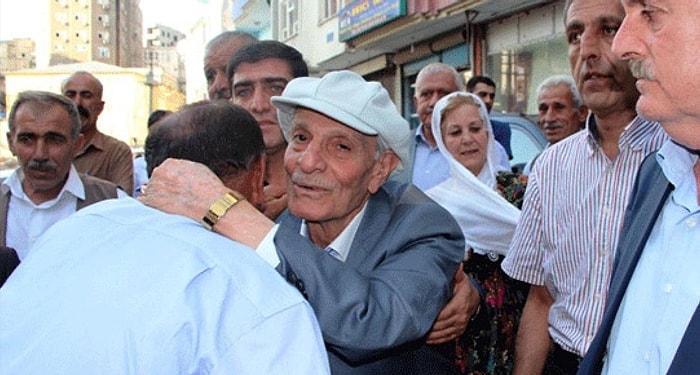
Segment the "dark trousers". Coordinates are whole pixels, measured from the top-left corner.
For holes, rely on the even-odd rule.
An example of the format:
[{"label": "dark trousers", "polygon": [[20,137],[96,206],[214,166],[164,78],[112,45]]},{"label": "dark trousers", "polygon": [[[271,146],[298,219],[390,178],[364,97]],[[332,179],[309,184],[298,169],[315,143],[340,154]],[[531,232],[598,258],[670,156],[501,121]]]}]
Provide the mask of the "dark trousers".
[{"label": "dark trousers", "polygon": [[558,344],[554,343],[553,347],[548,356],[544,366],[543,375],[575,375],[578,370],[583,358],[564,349]]}]

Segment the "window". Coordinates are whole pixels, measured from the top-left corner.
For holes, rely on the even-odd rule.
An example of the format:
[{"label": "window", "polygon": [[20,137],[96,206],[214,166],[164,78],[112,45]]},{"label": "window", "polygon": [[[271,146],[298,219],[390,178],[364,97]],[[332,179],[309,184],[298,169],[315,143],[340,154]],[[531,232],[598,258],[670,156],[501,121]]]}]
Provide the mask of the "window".
[{"label": "window", "polygon": [[102,33],[98,33],[98,38],[101,39],[101,40],[103,44],[109,44],[110,40],[110,36],[109,32],[106,32]]},{"label": "window", "polygon": [[559,74],[571,75],[571,71],[567,60],[568,48],[564,37],[559,34],[542,40],[489,54],[486,63],[486,72],[497,84],[496,98],[494,104],[494,110],[531,114],[537,114],[536,89],[539,83],[550,75]]},{"label": "window", "polygon": [[109,58],[110,56],[109,48],[107,47],[98,47],[98,54],[100,58]]},{"label": "window", "polygon": [[70,25],[69,24],[68,16],[67,13],[63,12],[56,12],[54,15],[56,21],[66,26]]},{"label": "window", "polygon": [[102,22],[103,27],[109,27],[109,16],[107,15],[100,15],[99,17],[98,15],[98,20],[101,24]]},{"label": "window", "polygon": [[299,30],[299,14],[298,12],[299,0],[280,0],[279,5],[279,18],[278,22],[279,28],[279,37],[283,40],[288,39],[298,34]]},{"label": "window", "polygon": [[321,4],[320,21],[325,21],[329,19],[337,16],[338,10],[338,4],[339,0],[321,0]]}]

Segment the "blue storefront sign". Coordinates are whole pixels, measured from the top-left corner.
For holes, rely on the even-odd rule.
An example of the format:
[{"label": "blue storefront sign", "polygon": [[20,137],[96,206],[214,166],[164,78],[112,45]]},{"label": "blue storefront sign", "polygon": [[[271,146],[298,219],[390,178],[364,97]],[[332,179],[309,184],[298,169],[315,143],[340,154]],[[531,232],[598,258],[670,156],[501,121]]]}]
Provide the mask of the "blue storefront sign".
[{"label": "blue storefront sign", "polygon": [[347,41],[384,24],[390,21],[405,15],[406,11],[406,5],[405,0],[355,0],[340,10],[338,14],[339,24],[339,41],[343,42]]}]

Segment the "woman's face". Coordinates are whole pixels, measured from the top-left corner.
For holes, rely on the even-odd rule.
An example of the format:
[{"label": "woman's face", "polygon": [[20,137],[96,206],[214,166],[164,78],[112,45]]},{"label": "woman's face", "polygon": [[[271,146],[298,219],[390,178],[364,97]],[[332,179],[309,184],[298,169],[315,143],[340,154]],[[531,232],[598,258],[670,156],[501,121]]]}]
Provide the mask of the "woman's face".
[{"label": "woman's face", "polygon": [[455,159],[475,175],[479,174],[486,162],[488,137],[487,130],[479,113],[479,109],[476,105],[464,104],[450,111],[444,115],[441,125],[444,143],[447,149]]}]

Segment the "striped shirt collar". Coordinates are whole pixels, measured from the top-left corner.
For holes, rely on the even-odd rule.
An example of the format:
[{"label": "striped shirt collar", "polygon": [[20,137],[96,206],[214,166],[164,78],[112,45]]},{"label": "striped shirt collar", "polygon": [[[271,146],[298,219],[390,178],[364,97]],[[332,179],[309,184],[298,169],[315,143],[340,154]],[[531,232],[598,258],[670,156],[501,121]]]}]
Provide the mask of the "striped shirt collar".
[{"label": "striped shirt collar", "polygon": [[[648,139],[657,132],[653,128],[661,128],[658,122],[646,120],[639,116],[636,116],[623,130],[618,141],[618,145],[628,145],[632,150],[637,151],[642,150],[649,145]],[[586,131],[590,154],[601,148],[598,139],[597,125],[594,114],[590,113],[586,121]]]}]

